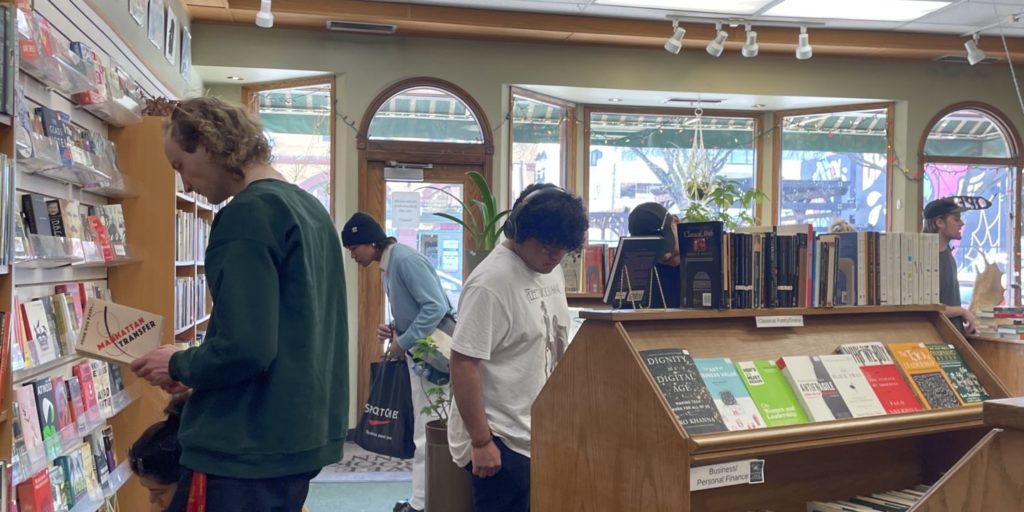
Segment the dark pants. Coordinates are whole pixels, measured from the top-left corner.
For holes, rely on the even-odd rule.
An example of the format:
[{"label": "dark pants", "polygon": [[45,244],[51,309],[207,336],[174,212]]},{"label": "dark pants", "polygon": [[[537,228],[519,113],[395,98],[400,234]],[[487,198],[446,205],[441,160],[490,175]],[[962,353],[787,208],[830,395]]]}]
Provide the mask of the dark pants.
[{"label": "dark pants", "polygon": [[[238,479],[208,475],[207,480],[206,504],[205,511],[210,512],[300,512],[308,494],[310,480],[320,472],[319,471],[296,475],[264,479]],[[165,512],[186,512],[188,497],[192,478],[192,471],[184,469],[171,503]]]},{"label": "dark pants", "polygon": [[[488,478],[472,477],[474,512],[529,512],[530,506],[530,458],[524,456],[509,449],[499,438],[495,437],[494,441],[500,452],[502,465],[500,470],[494,475]],[[471,462],[465,469],[472,472]]]}]

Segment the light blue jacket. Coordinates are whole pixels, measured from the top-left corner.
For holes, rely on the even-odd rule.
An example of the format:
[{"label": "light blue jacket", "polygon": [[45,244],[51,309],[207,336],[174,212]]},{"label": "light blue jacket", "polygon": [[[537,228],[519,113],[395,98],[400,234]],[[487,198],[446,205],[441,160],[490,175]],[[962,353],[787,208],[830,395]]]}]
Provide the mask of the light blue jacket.
[{"label": "light blue jacket", "polygon": [[390,302],[395,328],[399,335],[397,340],[402,349],[410,351],[417,340],[431,335],[450,308],[439,278],[430,262],[424,255],[405,245],[397,243],[386,248],[381,259],[381,267],[385,289]]}]

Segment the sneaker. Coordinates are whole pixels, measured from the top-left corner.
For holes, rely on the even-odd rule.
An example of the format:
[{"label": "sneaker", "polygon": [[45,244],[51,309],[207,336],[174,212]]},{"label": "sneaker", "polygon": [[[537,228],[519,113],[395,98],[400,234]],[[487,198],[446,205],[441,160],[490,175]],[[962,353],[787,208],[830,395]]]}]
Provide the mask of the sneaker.
[{"label": "sneaker", "polygon": [[416,509],[407,501],[401,501],[396,503],[394,509],[393,507],[393,512],[425,512],[420,509]]}]

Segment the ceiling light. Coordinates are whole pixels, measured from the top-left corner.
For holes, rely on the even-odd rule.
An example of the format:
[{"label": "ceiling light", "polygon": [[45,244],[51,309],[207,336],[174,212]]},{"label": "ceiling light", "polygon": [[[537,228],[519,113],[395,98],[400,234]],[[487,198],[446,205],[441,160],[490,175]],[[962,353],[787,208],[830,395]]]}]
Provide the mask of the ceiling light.
[{"label": "ceiling light", "polygon": [[716,34],[715,39],[710,42],[709,43],[706,48],[707,53],[712,56],[717,58],[723,53],[725,42],[729,34],[720,27],[722,27],[721,23],[716,23]]},{"label": "ceiling light", "polygon": [[261,4],[260,11],[257,13],[255,22],[257,26],[264,28],[271,28],[273,25],[273,15],[271,12],[271,0],[261,0]]},{"label": "ceiling light", "polygon": [[229,80],[238,81],[243,81],[244,79],[243,77],[237,76],[231,75],[233,76],[229,76],[225,77]]},{"label": "ceiling light", "polygon": [[985,52],[978,47],[979,34],[975,33],[964,45],[967,51],[967,60],[970,65],[975,65],[987,58]]},{"label": "ceiling light", "polygon": [[620,102],[623,100],[620,98],[609,98],[608,101],[611,102]]},{"label": "ceiling light", "polygon": [[678,12],[696,12],[752,15],[761,10],[766,6],[774,2],[771,0],[718,0],[711,2],[704,0],[595,0],[595,4],[611,5],[629,7],[656,9]]},{"label": "ceiling light", "polygon": [[677,54],[681,51],[682,45],[682,40],[686,31],[683,27],[680,27],[678,21],[673,21],[673,35],[665,41],[664,47],[667,51],[673,54]]},{"label": "ceiling light", "polygon": [[908,21],[915,20],[949,5],[951,1],[909,0],[859,0],[855,2],[835,0],[785,0],[762,14],[771,17],[862,20],[875,21]]},{"label": "ceiling light", "polygon": [[809,36],[806,27],[801,27],[801,31],[798,37],[798,45],[795,51],[795,55],[798,60],[806,60],[812,58],[812,48],[809,42]]},{"label": "ceiling light", "polygon": [[751,58],[758,56],[759,47],[757,41],[757,32],[752,30],[750,25],[746,25],[746,41],[742,48],[741,53],[744,57]]}]

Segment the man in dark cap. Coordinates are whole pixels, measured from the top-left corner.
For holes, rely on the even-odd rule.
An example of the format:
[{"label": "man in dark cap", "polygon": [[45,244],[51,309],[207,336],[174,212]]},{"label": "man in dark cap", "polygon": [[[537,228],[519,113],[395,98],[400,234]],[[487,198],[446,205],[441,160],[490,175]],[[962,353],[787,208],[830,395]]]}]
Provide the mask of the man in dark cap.
[{"label": "man in dark cap", "polygon": [[[678,242],[677,227],[680,222],[678,216],[670,213],[663,205],[653,202],[639,204],[629,213],[628,226],[630,236],[657,236],[663,238],[663,246],[660,257],[655,267],[659,279],[653,283],[651,308],[680,308],[681,296],[680,253]],[[662,296],[657,287],[659,280],[664,296],[664,304],[662,300]]]},{"label": "man in dark cap", "polygon": [[970,209],[951,197],[931,201],[924,209],[924,223],[923,232],[928,233],[937,233],[939,237],[939,294],[940,302],[946,306],[945,314],[963,335],[976,333],[976,319],[970,310],[962,307],[959,282],[957,275],[957,265],[952,254],[951,240],[961,240],[964,223],[961,217],[961,213]]}]

